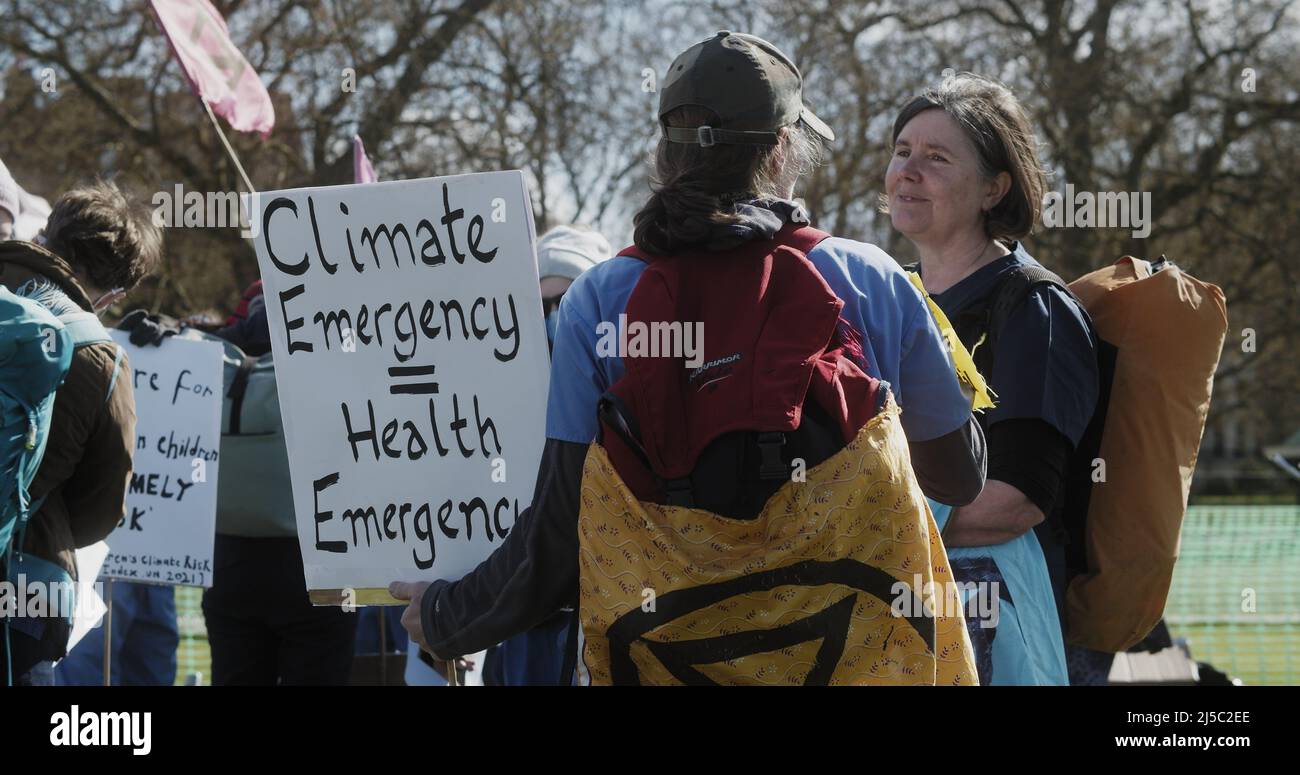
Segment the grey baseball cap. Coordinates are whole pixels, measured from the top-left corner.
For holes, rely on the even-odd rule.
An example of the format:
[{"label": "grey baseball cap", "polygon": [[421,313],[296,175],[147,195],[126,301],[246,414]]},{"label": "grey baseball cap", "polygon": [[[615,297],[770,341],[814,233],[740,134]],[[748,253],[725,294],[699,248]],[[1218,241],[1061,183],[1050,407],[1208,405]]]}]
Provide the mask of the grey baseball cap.
[{"label": "grey baseball cap", "polygon": [[707,108],[717,115],[719,126],[681,127],[664,127],[665,138],[672,142],[698,144],[705,147],[716,144],[742,144],[775,145],[778,141],[777,130],[801,119],[816,133],[827,140],[834,140],[834,132],[802,102],[802,77],[793,62],[771,43],[752,35],[721,30],[713,37],[691,47],[677,57],[670,66],[660,94],[659,116],[661,121],[666,114],[685,105]]}]

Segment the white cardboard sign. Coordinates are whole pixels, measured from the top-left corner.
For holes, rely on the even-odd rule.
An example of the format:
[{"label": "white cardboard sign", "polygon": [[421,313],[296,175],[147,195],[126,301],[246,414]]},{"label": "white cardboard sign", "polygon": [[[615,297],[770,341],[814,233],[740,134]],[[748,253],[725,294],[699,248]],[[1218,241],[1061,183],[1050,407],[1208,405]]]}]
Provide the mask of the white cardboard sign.
[{"label": "white cardboard sign", "polygon": [[530,499],[543,446],[549,360],[537,275],[531,207],[522,172],[506,172],[260,193],[254,205],[258,229],[255,245],[264,285],[307,589],[344,591],[382,588],[392,581],[461,577],[499,546]]},{"label": "white cardboard sign", "polygon": [[133,383],[137,420],[132,476],[128,488],[125,516],[107,540],[110,547],[99,577],[170,585],[211,586],[215,521],[223,375],[222,346],[217,343],[166,338],[160,346],[135,347],[129,343],[127,332],[113,330],[110,335],[128,352],[129,372],[118,376]]}]

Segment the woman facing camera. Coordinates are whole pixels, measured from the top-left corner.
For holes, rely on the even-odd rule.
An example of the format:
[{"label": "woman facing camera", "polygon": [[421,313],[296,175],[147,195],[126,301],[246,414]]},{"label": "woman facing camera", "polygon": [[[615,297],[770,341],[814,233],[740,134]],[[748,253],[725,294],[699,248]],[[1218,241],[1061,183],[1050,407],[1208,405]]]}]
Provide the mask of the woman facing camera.
[{"label": "woman facing camera", "polygon": [[[1087,314],[1067,291],[1052,283],[1034,281],[1041,266],[1019,241],[1030,234],[1041,208],[1046,179],[1036,153],[1036,141],[1024,110],[1006,86],[976,75],[962,73],[910,100],[893,123],[893,152],[886,176],[886,200],[892,224],[916,246],[924,287],[951,322],[996,396],[996,407],[978,416],[988,442],[987,487],[973,503],[955,509],[934,504],[957,581],[978,582],[965,609],[982,684],[1066,684],[1067,677],[1061,631],[1065,579],[1063,531],[1060,518],[1067,462],[1087,427],[1098,398],[1096,343]],[[996,315],[990,314],[996,295],[1014,275],[1024,279],[1030,290]]]}]

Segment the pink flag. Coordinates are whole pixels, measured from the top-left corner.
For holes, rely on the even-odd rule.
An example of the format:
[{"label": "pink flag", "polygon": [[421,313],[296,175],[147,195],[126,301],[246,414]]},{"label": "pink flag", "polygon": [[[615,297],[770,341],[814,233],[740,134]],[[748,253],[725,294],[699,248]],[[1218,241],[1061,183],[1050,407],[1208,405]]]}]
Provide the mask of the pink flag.
[{"label": "pink flag", "polygon": [[274,111],[268,92],[255,71],[231,41],[225,21],[208,0],[150,0],[155,16],[196,95],[207,103],[216,114],[224,117],[236,131],[258,131],[264,138],[268,136],[274,124]]},{"label": "pink flag", "polygon": [[378,182],[378,178],[369,160],[366,155],[363,143],[359,135],[354,135],[353,142],[354,183],[369,183]]}]

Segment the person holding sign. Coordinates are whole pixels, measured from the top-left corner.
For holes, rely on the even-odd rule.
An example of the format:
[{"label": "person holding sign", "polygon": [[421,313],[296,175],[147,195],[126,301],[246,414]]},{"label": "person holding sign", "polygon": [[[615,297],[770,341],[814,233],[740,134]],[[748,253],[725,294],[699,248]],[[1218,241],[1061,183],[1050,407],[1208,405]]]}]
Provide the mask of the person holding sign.
[{"label": "person holding sign", "polygon": [[[56,201],[44,232],[44,247],[26,242],[0,242],[0,284],[40,303],[56,316],[76,321],[80,331],[94,329],[75,350],[69,370],[58,390],[43,457],[29,492],[39,505],[30,519],[22,545],[14,547],[75,580],[74,550],[103,540],[124,517],[127,488],[131,473],[136,419],[130,365],[95,318],[152,272],[162,259],[162,231],[151,222],[150,211],[111,182],[98,182],[67,192]],[[53,681],[52,661],[64,657],[71,621],[49,616],[9,626],[16,683],[48,684]]]},{"label": "person holding sign", "polygon": [[[439,659],[473,652],[532,626],[581,595],[583,663],[592,683],[767,682],[792,666],[764,664],[745,676],[706,674],[692,665],[732,670],[719,638],[688,639],[693,657],[674,646],[684,635],[664,636],[684,611],[711,628],[735,605],[766,626],[738,633],[757,661],[800,640],[847,649],[854,606],[889,605],[876,585],[886,574],[856,543],[829,539],[868,522],[905,539],[897,548],[927,581],[952,581],[922,493],[950,505],[969,504],[984,487],[984,441],[942,338],[920,294],[897,263],[877,247],[816,232],[792,197],[797,179],[812,169],[834,133],[803,104],[800,71],[776,46],[753,36],[724,31],[679,55],[663,84],[653,194],[635,218],[635,246],[588,271],[569,288],[561,302],[552,363],[545,448],[532,504],[500,547],[473,571],[456,582],[393,583],[389,593],[411,602],[402,620],[414,640]],[[926,650],[920,631],[854,633],[852,647],[878,642],[910,670],[891,677],[872,674],[872,659],[816,659],[825,666],[802,682],[975,682],[974,662],[960,617],[942,616],[933,629],[943,641]],[[650,325],[696,332],[693,352],[645,353],[631,328]],[[771,591],[779,585],[803,602],[822,575],[847,591],[839,603],[804,618]],[[843,465],[860,475],[822,483],[836,518],[820,517],[817,504],[798,500]],[[772,539],[769,531],[792,531],[788,541]],[[844,621],[835,638],[818,631]],[[906,595],[928,595],[901,580]],[[784,512],[767,511],[768,498]],[[812,556],[792,556],[807,545]]]},{"label": "person holding sign", "polygon": [[[266,446],[237,448],[246,456],[245,465],[267,469],[269,482],[259,489],[242,486],[225,490],[225,498],[218,503],[218,524],[215,538],[213,584],[203,595],[202,606],[212,652],[212,685],[346,685],[350,679],[358,615],[335,607],[313,607],[308,600],[302,558],[292,529],[259,508],[249,508],[253,500],[264,503],[270,511],[288,498],[289,477],[276,477],[273,457],[286,455],[282,440]],[[260,280],[245,290],[236,310],[214,334],[240,348],[249,359],[263,358],[270,350],[270,329]],[[223,428],[223,453],[230,451],[241,440],[236,428]],[[221,515],[246,514],[246,522],[222,524]],[[246,501],[231,502],[231,494],[246,494]],[[242,468],[230,468],[237,475]]]}]

